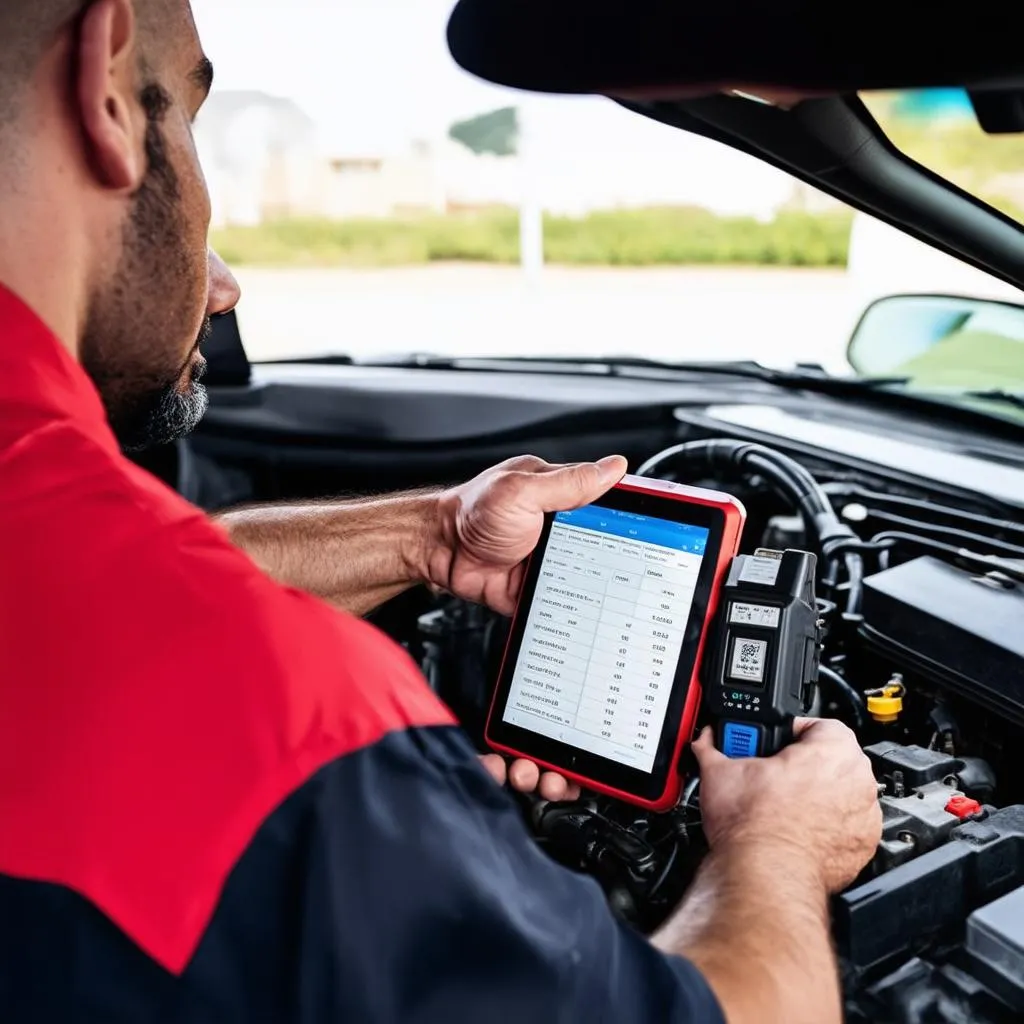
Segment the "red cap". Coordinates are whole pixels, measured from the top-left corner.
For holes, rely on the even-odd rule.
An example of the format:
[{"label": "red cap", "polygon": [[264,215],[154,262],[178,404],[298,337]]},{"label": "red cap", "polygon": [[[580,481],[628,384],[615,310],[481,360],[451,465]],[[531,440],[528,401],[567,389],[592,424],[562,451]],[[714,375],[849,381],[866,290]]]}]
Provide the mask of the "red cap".
[{"label": "red cap", "polygon": [[945,811],[961,819],[969,817],[981,811],[983,806],[977,801],[962,795],[958,795],[952,797],[945,807]]}]

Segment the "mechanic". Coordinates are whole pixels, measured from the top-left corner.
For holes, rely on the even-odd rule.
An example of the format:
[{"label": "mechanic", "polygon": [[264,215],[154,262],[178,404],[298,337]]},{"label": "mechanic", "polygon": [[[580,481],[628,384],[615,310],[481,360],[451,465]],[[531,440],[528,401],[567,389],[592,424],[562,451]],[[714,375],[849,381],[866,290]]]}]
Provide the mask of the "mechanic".
[{"label": "mechanic", "polygon": [[[800,722],[798,742],[771,760],[731,762],[699,738],[704,823],[711,851],[687,900],[651,943],[615,921],[596,883],[556,866],[533,844],[512,800],[488,772],[404,651],[356,616],[419,582],[509,611],[544,511],[586,503],[614,484],[625,468],[621,459],[563,468],[528,459],[505,464],[458,488],[360,503],[251,510],[213,522],[125,458],[121,451],[183,435],[201,417],[204,319],[230,309],[239,295],[227,269],[206,249],[210,207],[190,128],[211,83],[187,0],[4,0],[0,12],[0,872],[0,1008],[5,1023],[63,1021],[443,1022],[529,1019],[828,1024],[841,1018],[826,901],[867,863],[881,832],[873,777],[851,733],[835,722]],[[564,782],[520,763],[513,782],[554,797],[573,795]]]}]

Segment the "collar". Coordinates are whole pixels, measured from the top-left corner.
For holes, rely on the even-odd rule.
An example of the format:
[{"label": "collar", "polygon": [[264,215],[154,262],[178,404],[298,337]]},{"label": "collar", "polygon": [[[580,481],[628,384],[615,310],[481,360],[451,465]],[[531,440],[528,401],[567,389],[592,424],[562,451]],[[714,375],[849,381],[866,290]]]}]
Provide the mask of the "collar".
[{"label": "collar", "polygon": [[97,390],[81,366],[36,313],[21,299],[0,283],[0,441],[15,442],[19,437],[55,421],[70,421],[102,445],[119,450]]}]

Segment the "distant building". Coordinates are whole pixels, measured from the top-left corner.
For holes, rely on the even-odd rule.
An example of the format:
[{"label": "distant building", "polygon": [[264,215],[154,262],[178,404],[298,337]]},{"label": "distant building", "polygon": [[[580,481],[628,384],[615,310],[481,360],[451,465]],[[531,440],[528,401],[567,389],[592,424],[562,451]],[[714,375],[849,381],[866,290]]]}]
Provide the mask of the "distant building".
[{"label": "distant building", "polygon": [[228,224],[255,224],[270,218],[317,215],[321,204],[323,165],[318,149],[315,124],[293,102],[254,91],[225,91],[212,94],[196,123],[196,142],[210,189],[215,227]]},{"label": "distant building", "polygon": [[210,187],[214,226],[257,224],[270,219],[321,217],[332,219],[373,218],[519,205],[526,197],[550,213],[579,217],[595,210],[652,206],[701,206],[721,215],[746,215],[768,220],[781,208],[818,212],[842,205],[807,186],[797,185],[784,173],[703,140],[680,133],[678,150],[654,158],[642,149],[603,145],[596,131],[587,150],[549,130],[526,157],[479,154],[450,138],[413,142],[401,152],[324,151],[314,123],[295,103],[258,92],[214,92],[196,125],[196,140]]},{"label": "distant building", "polygon": [[406,153],[394,155],[336,154],[327,158],[320,200],[321,215],[336,219],[367,217],[390,217],[406,213],[444,213],[447,204],[445,175],[432,145],[417,141]]}]

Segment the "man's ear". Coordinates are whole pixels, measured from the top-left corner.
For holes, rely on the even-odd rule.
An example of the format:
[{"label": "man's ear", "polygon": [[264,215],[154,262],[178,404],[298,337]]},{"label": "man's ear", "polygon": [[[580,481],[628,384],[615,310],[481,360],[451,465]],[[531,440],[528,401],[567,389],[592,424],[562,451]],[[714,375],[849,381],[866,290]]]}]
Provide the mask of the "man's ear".
[{"label": "man's ear", "polygon": [[138,98],[139,86],[137,25],[131,0],[97,0],[84,12],[79,33],[74,95],[91,166],[104,188],[134,192],[141,185],[145,175],[145,145],[146,117]]}]

